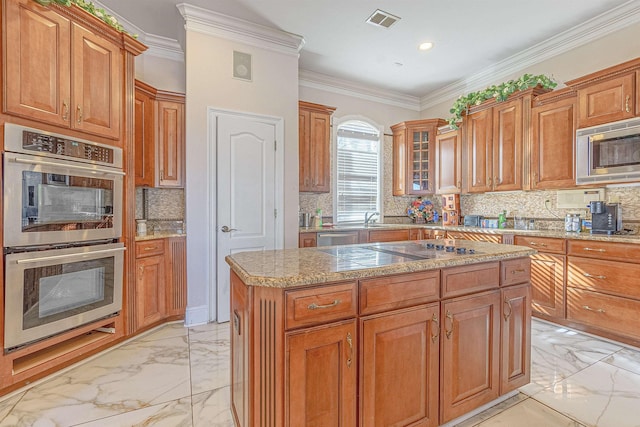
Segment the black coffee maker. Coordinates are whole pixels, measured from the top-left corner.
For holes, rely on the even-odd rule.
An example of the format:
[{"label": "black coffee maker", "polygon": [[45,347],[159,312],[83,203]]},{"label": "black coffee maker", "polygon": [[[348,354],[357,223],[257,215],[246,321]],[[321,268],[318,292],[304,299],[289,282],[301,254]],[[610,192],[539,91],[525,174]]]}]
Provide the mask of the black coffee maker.
[{"label": "black coffee maker", "polygon": [[590,211],[592,215],[592,234],[614,234],[622,230],[622,218],[621,207],[619,203],[606,204],[602,201],[592,201],[590,204]]}]

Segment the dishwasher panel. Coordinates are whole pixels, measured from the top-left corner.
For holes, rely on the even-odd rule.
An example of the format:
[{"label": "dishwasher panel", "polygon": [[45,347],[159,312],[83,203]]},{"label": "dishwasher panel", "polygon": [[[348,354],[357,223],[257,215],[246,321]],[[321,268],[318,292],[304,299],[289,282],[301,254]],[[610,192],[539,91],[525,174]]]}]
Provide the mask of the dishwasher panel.
[{"label": "dishwasher panel", "polygon": [[329,246],[339,245],[358,244],[358,231],[350,231],[348,232],[335,232],[317,233],[317,246]]}]

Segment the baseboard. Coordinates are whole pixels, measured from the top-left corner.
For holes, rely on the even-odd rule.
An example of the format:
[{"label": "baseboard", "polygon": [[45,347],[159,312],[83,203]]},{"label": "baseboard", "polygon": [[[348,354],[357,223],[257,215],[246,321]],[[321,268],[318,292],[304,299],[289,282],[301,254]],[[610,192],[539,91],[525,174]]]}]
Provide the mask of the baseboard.
[{"label": "baseboard", "polygon": [[191,307],[186,307],[185,318],[185,326],[190,327],[209,323],[209,310],[208,306],[204,305],[203,306]]}]

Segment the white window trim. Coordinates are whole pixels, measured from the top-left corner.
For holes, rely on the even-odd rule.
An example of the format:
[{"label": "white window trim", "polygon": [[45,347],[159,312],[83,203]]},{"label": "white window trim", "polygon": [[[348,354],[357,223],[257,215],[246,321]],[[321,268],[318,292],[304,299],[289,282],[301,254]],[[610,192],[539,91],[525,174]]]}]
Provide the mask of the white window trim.
[{"label": "white window trim", "polygon": [[[383,222],[384,214],[384,131],[384,127],[364,116],[360,115],[348,115],[340,117],[332,117],[332,164],[331,177],[333,198],[332,196],[333,208],[332,214],[335,223],[337,223],[338,214],[337,212],[338,206],[337,175],[337,164],[338,152],[337,147],[338,135],[338,129],[341,123],[352,121],[360,121],[368,124],[378,130],[380,147],[378,155],[379,157],[378,165],[379,163],[378,174],[379,178],[378,183],[379,205],[377,212],[379,212],[379,217],[375,218],[377,222]],[[364,216],[362,220],[364,224]]]}]

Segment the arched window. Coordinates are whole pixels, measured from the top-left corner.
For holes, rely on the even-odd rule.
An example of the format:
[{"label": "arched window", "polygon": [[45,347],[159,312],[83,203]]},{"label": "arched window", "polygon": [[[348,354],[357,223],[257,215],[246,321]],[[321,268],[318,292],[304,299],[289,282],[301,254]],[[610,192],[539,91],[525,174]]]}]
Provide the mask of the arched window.
[{"label": "arched window", "polygon": [[382,202],[381,198],[382,190],[382,155],[381,130],[363,120],[346,120],[338,124],[336,134],[334,196],[334,220],[338,223],[362,223],[367,212],[378,212],[382,218]]}]

